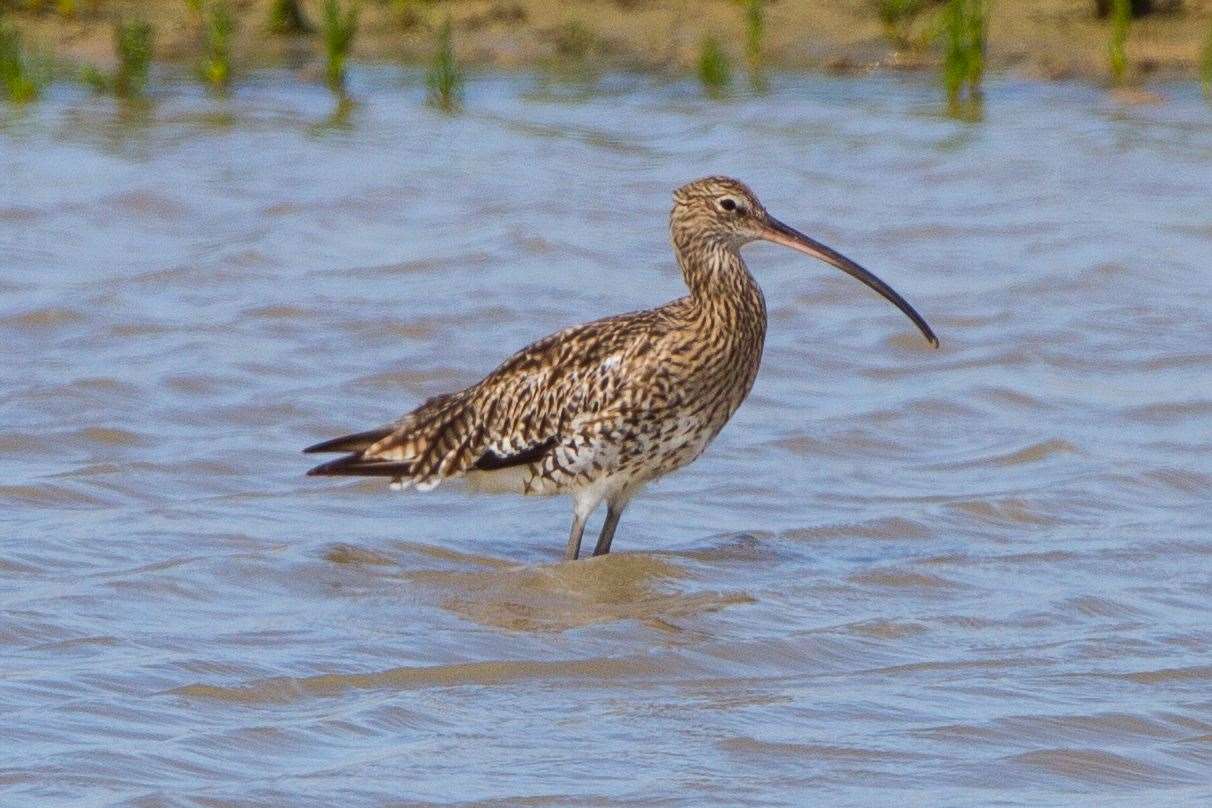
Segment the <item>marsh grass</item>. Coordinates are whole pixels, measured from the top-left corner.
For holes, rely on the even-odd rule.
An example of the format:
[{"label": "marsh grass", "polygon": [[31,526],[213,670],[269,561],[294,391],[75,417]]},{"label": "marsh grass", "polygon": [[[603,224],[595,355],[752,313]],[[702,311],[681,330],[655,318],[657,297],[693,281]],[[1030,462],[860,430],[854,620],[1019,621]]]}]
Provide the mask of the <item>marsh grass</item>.
[{"label": "marsh grass", "polygon": [[0,20],[0,87],[6,100],[13,103],[26,103],[36,100],[50,80],[51,74],[49,61],[28,52],[25,47],[20,32]]},{"label": "marsh grass", "polygon": [[1108,60],[1112,83],[1119,85],[1123,83],[1127,73],[1128,61],[1126,49],[1126,44],[1131,22],[1132,9],[1130,0],[1111,0],[1110,15],[1111,25],[1108,46]]},{"label": "marsh grass", "polygon": [[768,84],[764,70],[765,0],[744,0],[744,51],[751,86],[755,91],[762,92],[766,90]]},{"label": "marsh grass", "polygon": [[84,81],[98,91],[112,94],[124,98],[135,98],[143,95],[147,85],[153,48],[154,30],[151,24],[142,19],[116,23],[114,37],[115,49],[118,59],[118,65],[113,75],[108,75],[91,66],[86,67],[82,75]]},{"label": "marsh grass", "polygon": [[147,87],[151,59],[153,51],[153,28],[151,24],[141,19],[118,25],[115,35],[115,43],[119,61],[115,77],[115,89],[118,94],[134,96],[142,94]]},{"label": "marsh grass", "polygon": [[322,34],[326,58],[325,76],[327,84],[336,91],[343,91],[345,86],[346,64],[358,27],[359,8],[356,2],[352,2],[343,11],[340,0],[325,0],[322,18]]},{"label": "marsh grass", "polygon": [[940,28],[943,47],[943,78],[949,112],[960,117],[979,117],[981,105],[987,31],[987,0],[948,0],[942,11]]},{"label": "marsh grass", "polygon": [[745,0],[744,5],[745,40],[745,56],[747,64],[751,72],[755,73],[760,71],[763,63],[763,44],[765,30],[764,7],[764,0]]},{"label": "marsh grass", "polygon": [[297,0],[273,0],[269,14],[267,26],[271,32],[282,34],[308,34],[313,33],[314,29],[305,16]]},{"label": "marsh grass", "polygon": [[719,41],[715,36],[708,35],[701,41],[697,66],[697,73],[699,80],[707,94],[713,97],[718,97],[724,94],[730,85],[732,78],[732,70],[731,65]]},{"label": "marsh grass", "polygon": [[235,18],[226,0],[215,0],[206,11],[204,30],[204,56],[201,68],[202,79],[215,91],[223,91],[229,88],[232,76],[231,58],[232,54],[232,41],[236,25]]},{"label": "marsh grass", "polygon": [[885,37],[898,49],[910,48],[912,44],[911,34],[913,25],[926,5],[926,0],[875,0],[877,14],[884,29]]},{"label": "marsh grass", "polygon": [[452,112],[457,110],[461,104],[464,79],[454,54],[451,19],[448,15],[436,31],[434,54],[426,74],[427,102],[445,112]]}]

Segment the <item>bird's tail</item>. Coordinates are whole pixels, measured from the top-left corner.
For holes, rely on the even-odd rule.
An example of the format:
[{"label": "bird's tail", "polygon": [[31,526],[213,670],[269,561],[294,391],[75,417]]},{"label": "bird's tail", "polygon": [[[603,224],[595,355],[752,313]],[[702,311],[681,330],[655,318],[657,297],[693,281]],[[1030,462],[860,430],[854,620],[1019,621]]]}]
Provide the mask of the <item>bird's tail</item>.
[{"label": "bird's tail", "polygon": [[342,453],[363,451],[392,433],[395,428],[391,426],[385,426],[377,429],[351,434],[317,443],[303,449],[303,453]]},{"label": "bird's tail", "polygon": [[468,452],[467,436],[460,442],[453,433],[463,431],[453,428],[462,422],[462,394],[449,394],[430,399],[404,418],[389,426],[339,437],[307,447],[305,453],[345,453],[344,457],[315,466],[306,473],[310,476],[377,476],[393,478],[396,487],[405,488],[413,485],[422,490],[434,487],[444,478],[460,475],[476,459],[473,453],[469,464],[461,455]]},{"label": "bird's tail", "polygon": [[304,453],[346,453],[344,457],[317,465],[307,472],[308,476],[386,476],[395,479],[411,475],[411,464],[365,457],[365,451],[375,444],[391,435],[393,430],[390,426],[379,429],[356,433],[315,444],[304,449]]}]

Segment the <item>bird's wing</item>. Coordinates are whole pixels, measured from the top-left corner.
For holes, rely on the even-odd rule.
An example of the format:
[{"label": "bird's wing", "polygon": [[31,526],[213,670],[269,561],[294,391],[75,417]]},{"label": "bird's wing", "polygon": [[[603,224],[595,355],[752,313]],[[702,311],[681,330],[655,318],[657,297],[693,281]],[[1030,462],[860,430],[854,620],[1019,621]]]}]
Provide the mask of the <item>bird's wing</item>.
[{"label": "bird's wing", "polygon": [[649,355],[667,323],[660,309],[609,318],[566,329],[521,349],[477,384],[461,391],[432,398],[390,426],[311,446],[311,451],[350,451],[347,456],[312,469],[311,474],[383,475],[406,480],[423,490],[473,470],[493,470],[535,462],[563,440],[577,437],[573,433],[615,406],[651,362]]}]

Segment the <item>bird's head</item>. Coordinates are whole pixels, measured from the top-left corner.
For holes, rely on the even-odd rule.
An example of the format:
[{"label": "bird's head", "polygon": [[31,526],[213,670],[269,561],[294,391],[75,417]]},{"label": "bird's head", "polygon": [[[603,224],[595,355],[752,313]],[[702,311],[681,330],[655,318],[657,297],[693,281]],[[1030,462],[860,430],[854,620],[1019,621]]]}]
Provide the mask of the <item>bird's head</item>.
[{"label": "bird's head", "polygon": [[671,223],[675,235],[686,235],[701,243],[723,244],[736,248],[763,237],[763,231],[770,216],[750,189],[740,181],[726,177],[714,176],[701,179],[683,186],[675,191]]},{"label": "bird's head", "polygon": [[873,274],[843,255],[783,223],[769,214],[753,192],[742,182],[728,177],[714,176],[695,181],[676,189],[670,223],[675,245],[682,255],[691,255],[698,249],[722,248],[732,252],[753,241],[762,240],[788,247],[827,263],[845,272],[879,293],[911,319],[934,348],[938,346],[938,340],[924,319],[894,290]]}]

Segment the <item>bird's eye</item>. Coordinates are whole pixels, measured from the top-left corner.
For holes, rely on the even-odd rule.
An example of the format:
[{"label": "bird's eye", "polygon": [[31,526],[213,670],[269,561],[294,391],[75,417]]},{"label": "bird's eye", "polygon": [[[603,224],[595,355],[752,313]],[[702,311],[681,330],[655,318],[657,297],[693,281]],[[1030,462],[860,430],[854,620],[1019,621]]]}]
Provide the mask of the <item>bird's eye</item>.
[{"label": "bird's eye", "polygon": [[732,198],[724,198],[718,203],[723,210],[731,212],[737,209],[738,207],[737,203]]}]

